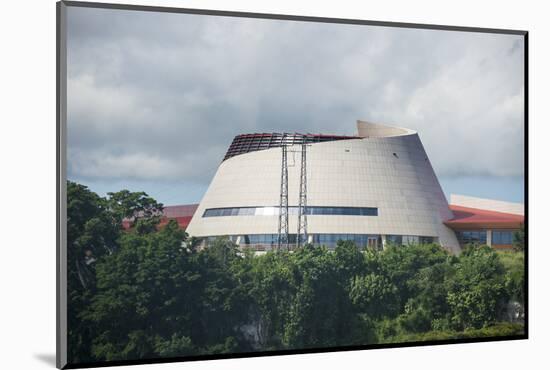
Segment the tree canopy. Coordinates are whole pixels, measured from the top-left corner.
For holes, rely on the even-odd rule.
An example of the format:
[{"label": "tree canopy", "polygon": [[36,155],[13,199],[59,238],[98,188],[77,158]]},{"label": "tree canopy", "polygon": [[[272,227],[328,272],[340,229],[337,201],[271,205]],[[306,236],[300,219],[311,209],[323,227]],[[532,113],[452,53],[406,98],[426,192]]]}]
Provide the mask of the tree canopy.
[{"label": "tree canopy", "polygon": [[[158,227],[160,204],[143,193],[119,192],[102,199],[82,185],[68,183],[69,298],[69,357],[73,363],[97,361],[277,350],[327,347],[483,336],[515,335],[523,333],[522,322],[511,322],[505,311],[511,301],[523,303],[523,262],[520,251],[501,254],[486,246],[471,246],[455,257],[436,244],[400,246],[391,246],[381,251],[359,248],[350,241],[340,241],[334,250],[308,244],[293,251],[274,251],[259,255],[243,250],[226,238],[218,238],[203,249],[172,221],[162,228]],[[121,230],[121,221],[132,217],[134,221],[130,230]]]}]

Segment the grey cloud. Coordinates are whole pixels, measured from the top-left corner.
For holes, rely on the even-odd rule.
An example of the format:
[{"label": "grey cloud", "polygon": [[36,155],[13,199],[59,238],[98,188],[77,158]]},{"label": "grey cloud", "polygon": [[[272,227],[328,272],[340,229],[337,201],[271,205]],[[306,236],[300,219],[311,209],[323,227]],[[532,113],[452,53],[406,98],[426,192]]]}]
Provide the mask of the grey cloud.
[{"label": "grey cloud", "polygon": [[286,131],[353,134],[355,119],[364,119],[413,128],[418,130],[439,176],[481,175],[494,176],[523,176],[523,40],[517,36],[280,21],[171,14],[71,8],[69,12],[68,75],[69,176],[94,179],[181,179],[207,185],[234,136],[240,133]]}]

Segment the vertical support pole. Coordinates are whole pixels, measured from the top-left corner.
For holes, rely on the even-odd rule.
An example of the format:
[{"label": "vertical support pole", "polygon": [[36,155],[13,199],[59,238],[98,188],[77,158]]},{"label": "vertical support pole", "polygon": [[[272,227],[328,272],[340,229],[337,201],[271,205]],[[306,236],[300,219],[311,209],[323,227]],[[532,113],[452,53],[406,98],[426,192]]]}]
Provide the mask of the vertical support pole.
[{"label": "vertical support pole", "polygon": [[[278,249],[284,246],[288,247],[288,173],[287,150],[287,146],[283,143],[282,148],[281,182],[279,212],[278,237]],[[283,142],[284,142],[284,134],[283,136]]]},{"label": "vertical support pole", "polygon": [[302,144],[301,157],[301,164],[300,187],[299,199],[298,216],[298,225],[296,241],[296,246],[300,247],[303,241],[304,244],[308,242],[307,223],[307,157],[306,159],[307,146],[304,139]]}]

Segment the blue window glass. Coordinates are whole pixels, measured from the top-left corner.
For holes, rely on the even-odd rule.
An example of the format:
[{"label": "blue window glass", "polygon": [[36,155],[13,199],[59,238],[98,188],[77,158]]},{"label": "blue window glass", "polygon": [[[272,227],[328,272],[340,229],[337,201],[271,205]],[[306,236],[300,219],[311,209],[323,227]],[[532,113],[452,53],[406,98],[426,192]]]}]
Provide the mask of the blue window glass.
[{"label": "blue window glass", "polygon": [[377,216],[378,214],[378,209],[376,208],[360,208],[359,211],[360,211],[360,215],[369,216]]},{"label": "blue window glass", "polygon": [[400,235],[387,235],[386,237],[386,241],[391,244],[396,245],[402,245],[402,236]]},{"label": "blue window glass", "polygon": [[430,244],[434,243],[434,238],[432,237],[420,237],[420,244]]},{"label": "blue window glass", "polygon": [[[353,241],[357,247],[363,248],[367,247],[382,249],[382,240],[380,235],[364,234],[310,234],[312,243],[318,246],[324,246],[330,249],[334,249],[337,245],[339,241]],[[242,246],[251,246],[257,250],[270,250],[278,244],[278,234],[248,234],[244,235],[232,235],[226,236],[232,241]],[[427,237],[395,235],[386,235],[386,242],[396,245],[418,244],[418,240],[426,243],[435,241],[434,237]],[[289,234],[289,244],[296,244],[296,234]],[[205,238],[208,243],[213,242],[219,236],[210,236]]]},{"label": "blue window glass", "polygon": [[480,234],[480,241],[482,244],[486,244],[487,242],[487,232],[485,231],[481,231]]},{"label": "blue window glass", "polygon": [[472,244],[487,244],[487,232],[484,230],[476,230],[474,231],[460,231],[456,232],[457,238],[461,245]]},{"label": "blue window glass", "polygon": [[[203,214],[203,217],[236,216],[249,216],[253,215],[262,216],[277,216],[279,213],[279,206],[271,206],[269,207],[239,207],[206,209]],[[371,207],[329,207],[311,206],[306,208],[306,215],[329,215],[364,216],[378,216],[378,209]],[[290,206],[288,210],[289,215],[297,215],[299,210],[297,206]]]},{"label": "blue window glass", "polygon": [[492,244],[499,245],[512,245],[513,237],[513,232],[511,231],[500,231],[494,230],[492,233]]},{"label": "blue window glass", "polygon": [[511,245],[513,241],[513,233],[511,232],[506,232],[505,235],[504,241],[506,244],[510,244]]}]

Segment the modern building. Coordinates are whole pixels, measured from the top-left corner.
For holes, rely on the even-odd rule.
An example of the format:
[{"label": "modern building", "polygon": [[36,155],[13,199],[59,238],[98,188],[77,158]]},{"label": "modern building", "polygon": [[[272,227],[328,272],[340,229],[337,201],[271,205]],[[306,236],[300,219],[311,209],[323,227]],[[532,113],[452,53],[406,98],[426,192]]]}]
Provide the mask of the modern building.
[{"label": "modern building", "polygon": [[450,200],[450,208],[455,216],[451,219],[444,222],[446,225],[455,231],[458,241],[461,246],[471,243],[486,244],[497,249],[512,249],[513,237],[514,232],[521,228],[524,222],[524,208],[523,204],[499,201],[452,194]]},{"label": "modern building", "polygon": [[[278,244],[279,206],[281,199],[282,147],[287,146],[289,235],[290,242],[295,241],[298,228],[298,213],[301,165],[301,145],[307,143],[307,223],[308,242],[333,247],[338,240],[352,240],[362,246],[382,248],[389,243],[401,244],[435,242],[454,252],[459,252],[462,239],[458,240],[454,226],[461,222],[450,208],[418,135],[412,130],[358,121],[356,136],[272,133],[240,135],[235,137],[187,228],[189,235],[206,239],[225,235],[240,245],[253,247],[258,250],[270,250]],[[475,225],[470,224],[468,230],[459,228],[459,236],[465,230],[471,232]]]},{"label": "modern building", "polygon": [[274,249],[278,245],[279,215],[281,197],[282,147],[287,147],[289,242],[294,243],[297,235],[302,143],[308,145],[306,162],[308,242],[333,248],[338,240],[352,240],[361,246],[382,248],[389,244],[403,244],[435,242],[455,253],[468,243],[480,243],[503,249],[512,247],[512,235],[524,222],[523,205],[519,204],[455,195],[451,195],[449,206],[417,133],[412,130],[357,121],[357,136],[284,133],[245,134],[235,137],[200,204],[165,207],[163,223],[174,218],[190,235],[207,240],[225,235],[238,244],[260,251]]},{"label": "modern building", "polygon": [[[469,243],[486,244],[496,249],[512,249],[513,234],[521,228],[524,221],[524,215],[523,204],[506,202],[451,194],[451,200],[449,207],[453,214],[453,218],[443,223],[454,231],[460,246],[462,247]],[[161,226],[165,224],[170,220],[175,220],[182,229],[186,229],[199,204],[190,205],[166,206],[164,210],[164,216],[161,222]],[[408,242],[408,238],[393,237],[393,242],[400,244]],[[262,249],[262,245],[258,243],[255,247]],[[129,228],[129,223],[124,227]]]}]

